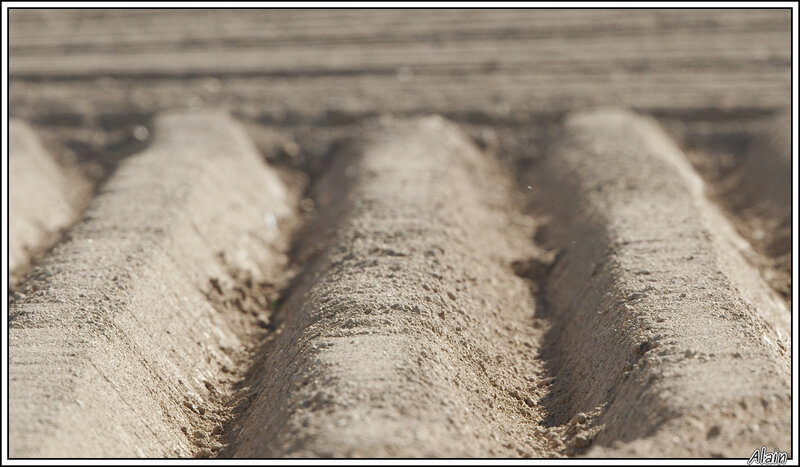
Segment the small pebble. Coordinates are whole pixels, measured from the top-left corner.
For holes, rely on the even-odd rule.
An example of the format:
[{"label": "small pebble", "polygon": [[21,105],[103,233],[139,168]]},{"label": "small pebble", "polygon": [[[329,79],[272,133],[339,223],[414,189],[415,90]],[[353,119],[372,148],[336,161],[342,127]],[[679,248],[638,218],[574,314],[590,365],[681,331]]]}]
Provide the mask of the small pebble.
[{"label": "small pebble", "polygon": [[149,135],[149,132],[147,128],[143,126],[137,126],[134,130],[133,134],[135,139],[139,141],[143,141],[147,139]]},{"label": "small pebble", "polygon": [[206,434],[202,431],[200,430],[196,430],[193,432],[193,436],[198,439],[204,439],[206,438]]},{"label": "small pebble", "polygon": [[450,291],[447,292],[448,297],[452,300],[456,300],[456,297],[454,293]]},{"label": "small pebble", "polygon": [[218,426],[215,426],[212,432],[212,435],[219,435],[223,433],[223,427],[220,425],[216,425]]},{"label": "small pebble", "polygon": [[591,443],[591,439],[584,435],[579,435],[574,438],[573,444],[575,448],[579,448],[579,449],[588,447]]},{"label": "small pebble", "polygon": [[535,406],[535,402],[530,398],[525,398],[524,401],[526,404],[527,405],[532,408],[533,407]]},{"label": "small pebble", "polygon": [[585,414],[581,412],[577,413],[571,418],[570,423],[573,424],[582,424],[586,422],[587,418]]},{"label": "small pebble", "polygon": [[215,452],[220,451],[223,447],[223,445],[217,442],[211,444],[210,449]]},{"label": "small pebble", "polygon": [[289,140],[284,142],[281,146],[281,151],[286,155],[292,158],[296,157],[300,152],[301,148],[295,141]]},{"label": "small pebble", "polygon": [[207,449],[208,448],[203,448],[196,452],[194,457],[197,458],[210,458],[212,454],[211,450]]}]

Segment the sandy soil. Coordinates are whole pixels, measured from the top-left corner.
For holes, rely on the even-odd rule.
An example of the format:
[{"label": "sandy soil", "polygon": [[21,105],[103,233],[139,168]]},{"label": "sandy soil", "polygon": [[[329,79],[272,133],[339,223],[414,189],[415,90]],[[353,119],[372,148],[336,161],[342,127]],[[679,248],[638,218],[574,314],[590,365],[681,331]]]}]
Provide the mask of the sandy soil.
[{"label": "sandy soil", "polygon": [[10,15],[11,190],[10,206],[12,239],[14,291],[9,300],[9,448],[11,457],[748,457],[760,446],[791,452],[791,192],[788,100],[790,87],[790,12],[778,10],[440,11],[15,10]]},{"label": "sandy soil", "polygon": [[12,287],[21,279],[30,267],[35,257],[39,256],[60,237],[61,231],[73,223],[89,197],[89,184],[74,167],[61,167],[43,146],[32,128],[23,121],[11,120],[9,124],[9,180],[9,244],[8,261]]},{"label": "sandy soil", "polygon": [[546,437],[547,430],[535,423],[544,417],[537,402],[545,392],[540,384],[542,367],[536,358],[538,330],[533,321],[534,303],[525,282],[514,274],[510,263],[534,249],[509,207],[509,178],[481,154],[457,128],[437,117],[405,122],[384,122],[344,148],[326,177],[318,185],[317,197],[321,214],[302,243],[305,268],[282,309],[283,332],[254,378],[252,391],[259,395],[245,412],[231,454],[237,456],[448,456],[550,456],[558,447]]},{"label": "sandy soil", "polygon": [[280,227],[290,210],[290,197],[280,180],[264,165],[242,129],[221,114],[203,114],[160,116],[155,125],[158,136],[148,150],[127,160],[96,196],[82,219],[15,293],[9,309],[9,432],[11,457],[150,457],[191,455],[224,418],[222,367],[232,372],[259,317],[238,311],[218,313],[206,293],[231,287],[231,270],[254,281],[275,281],[281,277]]},{"label": "sandy soil", "polygon": [[551,219],[538,237],[547,247],[559,249],[557,260],[545,283],[546,315],[555,323],[547,337],[549,362],[561,377],[548,396],[553,420],[566,421],[572,412],[598,407],[601,415],[594,423],[605,426],[596,439],[601,448],[586,455],[619,456],[698,456],[749,457],[751,443],[790,444],[789,351],[791,347],[789,310],[738,252],[739,245],[747,245],[703,194],[702,183],[681,152],[654,123],[622,111],[597,111],[569,116],[554,149],[542,164],[531,169],[540,189],[533,203],[538,213]]},{"label": "sandy soil", "polygon": [[739,156],[732,168],[715,181],[712,195],[732,216],[738,229],[761,256],[753,260],[758,262],[766,280],[790,305],[791,301],[791,185],[792,163],[790,115],[783,113],[766,121],[757,128],[745,151]]}]

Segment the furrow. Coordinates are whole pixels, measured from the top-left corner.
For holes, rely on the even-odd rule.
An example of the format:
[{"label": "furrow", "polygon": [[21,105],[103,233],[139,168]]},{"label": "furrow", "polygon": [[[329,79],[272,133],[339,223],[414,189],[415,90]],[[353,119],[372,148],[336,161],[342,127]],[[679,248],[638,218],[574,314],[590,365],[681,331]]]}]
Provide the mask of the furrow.
[{"label": "furrow", "polygon": [[557,456],[563,447],[539,422],[545,417],[539,402],[547,388],[537,356],[539,330],[533,316],[535,308],[527,282],[514,274],[512,265],[518,258],[538,255],[528,235],[530,226],[513,213],[508,175],[489,158],[481,154],[455,126],[436,116],[405,121],[384,119],[368,128],[335,156],[334,165],[315,189],[320,215],[302,241],[298,261],[306,265],[281,312],[280,336],[268,347],[246,387],[253,400],[232,427],[233,442],[227,455],[238,457],[311,456],[405,457],[498,456]]},{"label": "furrow", "polygon": [[16,285],[38,256],[56,242],[62,231],[70,226],[77,218],[89,198],[90,184],[74,169],[61,167],[45,149],[33,129],[22,121],[13,118],[9,123],[9,267],[12,288]]},{"label": "furrow", "polygon": [[92,201],[83,218],[12,297],[9,313],[9,454],[13,457],[139,457],[185,456],[215,448],[211,439],[228,415],[227,397],[231,370],[244,355],[262,320],[269,319],[268,310],[253,306],[245,314],[215,306],[214,288],[221,294],[237,285],[237,278],[246,277],[245,283],[277,281],[283,268],[282,244],[292,217],[292,195],[273,171],[266,166],[241,127],[223,113],[194,111],[162,114],[155,121],[155,140],[148,150],[126,159]]},{"label": "furrow", "polygon": [[552,220],[537,236],[546,247],[559,250],[556,262],[543,284],[546,318],[553,324],[545,340],[543,357],[557,380],[546,401],[552,425],[564,424],[576,411],[598,414],[593,424],[598,430],[587,456],[707,456],[749,457],[755,446],[790,446],[790,315],[785,305],[741,256],[750,247],[705,197],[703,184],[675,144],[652,121],[624,111],[604,110],[571,115],[545,158],[528,173],[536,182],[535,212]]}]

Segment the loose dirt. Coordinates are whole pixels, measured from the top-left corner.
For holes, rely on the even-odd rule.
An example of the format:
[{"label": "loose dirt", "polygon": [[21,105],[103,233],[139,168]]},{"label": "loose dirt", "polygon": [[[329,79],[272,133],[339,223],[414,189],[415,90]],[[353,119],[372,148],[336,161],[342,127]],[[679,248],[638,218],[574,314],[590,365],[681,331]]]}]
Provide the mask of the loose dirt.
[{"label": "loose dirt", "polygon": [[761,116],[752,116],[714,125],[706,122],[692,124],[672,118],[666,124],[681,143],[689,160],[706,182],[706,194],[721,207],[736,229],[752,246],[754,250],[745,254],[749,262],[760,269],[765,280],[791,306],[791,232],[792,196],[791,115],[785,108],[780,108]]},{"label": "loose dirt", "polygon": [[235,368],[238,355],[246,351],[247,336],[258,328],[257,317],[244,313],[219,313],[205,297],[213,283],[231,284],[230,269],[245,271],[257,280],[278,280],[284,257],[280,247],[293,199],[279,178],[265,166],[243,130],[222,113],[162,115],[156,122],[156,139],[148,150],[127,160],[95,197],[82,219],[15,293],[9,309],[9,434],[12,457],[148,457],[192,455],[207,438],[193,433],[212,433],[226,418],[224,367]]},{"label": "loose dirt", "polygon": [[653,122],[620,110],[577,114],[568,118],[549,156],[529,172],[539,188],[533,210],[551,220],[536,236],[546,247],[558,249],[556,264],[544,282],[545,314],[555,324],[548,334],[544,358],[559,378],[547,398],[553,423],[564,423],[575,412],[601,411],[596,423],[604,426],[588,456],[708,456],[749,457],[752,443],[790,444],[789,352],[791,347],[790,312],[737,250],[750,247],[704,197],[702,183],[681,152]]},{"label": "loose dirt", "polygon": [[748,457],[760,446],[791,452],[791,192],[788,100],[791,88],[790,10],[410,10],[11,10],[10,15],[10,221],[11,247],[24,266],[13,270],[9,302],[9,452],[12,457]]},{"label": "loose dirt", "polygon": [[482,155],[456,127],[435,116],[409,122],[387,121],[376,126],[336,154],[334,165],[315,189],[320,215],[302,242],[305,268],[283,309],[283,332],[268,350],[251,384],[256,399],[243,415],[230,454],[244,457],[304,456],[458,456],[550,456],[561,447],[539,423],[545,417],[538,402],[545,392],[541,362],[536,360],[540,330],[533,317],[535,308],[526,283],[514,274],[511,264],[521,255],[536,255],[523,220],[514,214],[508,178],[494,162]]},{"label": "loose dirt", "polygon": [[35,257],[39,256],[59,238],[62,229],[69,227],[76,219],[78,214],[89,198],[89,184],[74,167],[61,167],[45,149],[32,128],[24,122],[12,119],[9,123],[9,179],[9,248],[8,257],[12,288],[30,267]]}]

